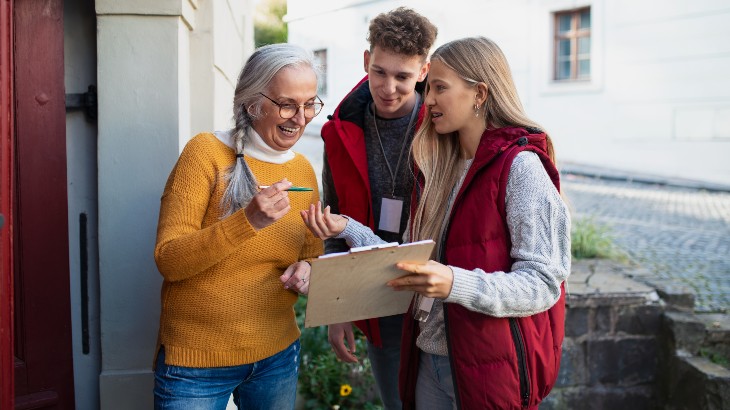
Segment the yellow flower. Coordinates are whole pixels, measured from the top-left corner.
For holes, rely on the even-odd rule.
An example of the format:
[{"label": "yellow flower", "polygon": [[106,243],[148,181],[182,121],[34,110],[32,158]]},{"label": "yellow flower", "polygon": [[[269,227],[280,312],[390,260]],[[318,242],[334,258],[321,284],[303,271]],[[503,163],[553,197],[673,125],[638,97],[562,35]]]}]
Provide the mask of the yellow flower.
[{"label": "yellow flower", "polygon": [[340,395],[344,397],[350,395],[352,392],[352,387],[348,384],[344,384],[343,386],[342,384],[340,391]]}]

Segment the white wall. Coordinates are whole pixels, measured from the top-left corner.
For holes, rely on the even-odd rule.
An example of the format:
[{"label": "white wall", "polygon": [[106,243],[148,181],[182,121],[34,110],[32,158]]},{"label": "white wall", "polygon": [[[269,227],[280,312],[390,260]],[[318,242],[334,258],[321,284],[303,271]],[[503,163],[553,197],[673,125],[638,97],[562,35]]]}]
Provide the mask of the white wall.
[{"label": "white wall", "polygon": [[[191,134],[232,127],[232,107],[233,93],[239,72],[245,60],[253,50],[253,11],[255,1],[227,0],[214,0],[201,3],[195,16],[196,27],[190,34],[190,62],[191,72],[189,78],[194,109],[191,113]],[[196,104],[197,100],[206,103]]]},{"label": "white wall", "polygon": [[[550,83],[544,74],[549,72],[545,57],[536,60],[545,65],[532,74],[528,110],[556,136],[558,153],[563,160],[666,177],[711,182],[730,186],[730,135],[724,125],[730,123],[730,78],[725,74],[730,67],[730,5],[725,2],[710,0],[693,2],[679,1],[651,1],[637,2],[622,0],[583,2],[592,7],[593,56],[596,72],[594,80],[582,87]],[[551,32],[550,21],[541,17],[570,6],[574,2],[542,1],[533,16],[534,23],[543,26],[539,32]],[[542,50],[543,57],[552,52],[549,39],[532,36],[532,50]]]},{"label": "white wall", "polygon": [[[75,405],[77,409],[95,409],[99,407],[99,378],[101,357],[99,319],[99,287],[97,237],[97,140],[96,123],[88,121],[83,110],[74,110],[66,113],[66,134],[69,253],[70,288]],[[86,94],[89,85],[96,85],[96,20],[93,0],[66,0],[64,4],[64,69],[66,94]],[[86,215],[86,234],[83,240],[80,218],[81,213]],[[86,301],[87,322],[83,320],[83,305]],[[88,343],[88,351],[84,351],[84,337]],[[86,251],[86,258],[82,260],[82,250]],[[86,300],[82,289],[85,285]]]},{"label": "white wall", "polygon": [[101,407],[105,409],[151,408],[153,381],[151,370],[158,327],[161,277],[156,268],[153,257],[160,196],[166,180],[182,148],[193,133],[227,126],[237,70],[253,43],[249,21],[253,8],[251,2],[231,0],[157,0],[153,2],[142,0],[97,0],[99,119],[98,125],[99,267],[100,272],[102,360],[100,382]]},{"label": "white wall", "polygon": [[[311,49],[328,48],[329,80],[325,111],[329,115],[340,100],[363,74],[362,52],[366,47],[367,22],[377,14],[403,5],[413,8],[430,19],[440,29],[436,46],[452,39],[481,34],[496,41],[507,55],[522,100],[528,113],[552,134],[560,162],[602,167],[663,177],[686,179],[730,186],[730,83],[730,41],[730,4],[725,0],[672,1],[650,0],[638,2],[631,0],[452,0],[447,2],[389,1],[321,1],[314,10],[306,0],[288,0],[289,41]],[[590,6],[592,15],[592,78],[588,83],[557,84],[552,81],[552,12]],[[315,124],[324,123],[326,116],[315,118]]]}]

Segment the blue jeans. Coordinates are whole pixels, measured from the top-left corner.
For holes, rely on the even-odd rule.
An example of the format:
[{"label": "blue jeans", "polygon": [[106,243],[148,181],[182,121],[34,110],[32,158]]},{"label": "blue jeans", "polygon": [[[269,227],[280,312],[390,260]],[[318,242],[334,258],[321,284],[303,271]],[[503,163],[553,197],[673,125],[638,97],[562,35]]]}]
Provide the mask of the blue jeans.
[{"label": "blue jeans", "polygon": [[416,387],[416,409],[431,409],[436,410],[457,409],[452,374],[448,356],[435,355],[420,351],[419,368]]},{"label": "blue jeans", "polygon": [[290,410],[294,409],[300,354],[300,343],[298,339],[286,349],[272,356],[250,364],[226,367],[196,368],[166,365],[164,357],[164,347],[160,349],[156,363],[154,397],[155,410],[192,410],[225,409],[232,393],[238,409],[277,410]]},{"label": "blue jeans", "polygon": [[368,341],[367,345],[368,357],[370,360],[377,389],[384,406],[384,410],[400,410],[402,407],[398,389],[398,380],[402,332],[403,314],[379,318],[380,333],[383,347],[379,348]]}]

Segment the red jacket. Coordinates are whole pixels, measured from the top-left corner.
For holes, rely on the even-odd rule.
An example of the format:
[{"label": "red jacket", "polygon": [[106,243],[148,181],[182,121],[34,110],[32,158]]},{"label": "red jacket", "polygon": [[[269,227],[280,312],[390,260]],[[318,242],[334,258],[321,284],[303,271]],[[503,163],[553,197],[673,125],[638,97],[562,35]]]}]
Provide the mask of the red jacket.
[{"label": "red jacket", "polygon": [[[332,179],[338,199],[339,207],[339,213],[344,214],[371,228],[375,231],[370,184],[368,174],[368,167],[363,127],[365,109],[372,100],[366,75],[350,92],[337,107],[334,113],[322,127],[321,134],[324,141],[325,153],[331,172]],[[370,341],[378,347],[382,347],[378,318],[354,322],[356,326],[366,335]],[[425,105],[423,105],[419,113],[416,129],[420,124],[424,113]],[[419,83],[416,90],[420,92],[425,83]]]},{"label": "red jacket", "polygon": [[[510,409],[535,408],[550,391],[558,376],[564,330],[565,295],[563,291],[557,303],[547,311],[525,318],[498,318],[471,311],[458,304],[444,303],[448,347],[458,408],[463,409]],[[530,134],[522,128],[504,128],[484,132],[473,163],[455,200],[448,231],[445,235],[443,263],[467,269],[481,268],[486,272],[502,271],[510,272],[513,261],[510,256],[511,242],[506,220],[505,194],[511,163],[519,152],[529,150],[537,153],[554,184],[559,191],[559,173],[546,154],[546,141],[544,133]],[[404,409],[415,408],[415,387],[418,369],[419,350],[415,343],[419,328],[409,312],[405,317],[401,353],[400,386]],[[416,207],[415,197],[411,204],[412,210]]]}]

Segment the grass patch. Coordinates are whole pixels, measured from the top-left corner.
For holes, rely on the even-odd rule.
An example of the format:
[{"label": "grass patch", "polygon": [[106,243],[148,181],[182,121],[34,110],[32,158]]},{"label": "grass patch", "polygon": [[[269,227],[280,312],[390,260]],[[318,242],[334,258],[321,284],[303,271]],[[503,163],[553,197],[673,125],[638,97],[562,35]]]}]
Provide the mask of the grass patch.
[{"label": "grass patch", "polygon": [[621,259],[621,253],[616,247],[614,243],[614,237],[609,226],[596,222],[593,217],[575,219],[573,222],[571,236],[571,250],[572,256],[576,259],[588,259],[592,258],[609,259]]}]

